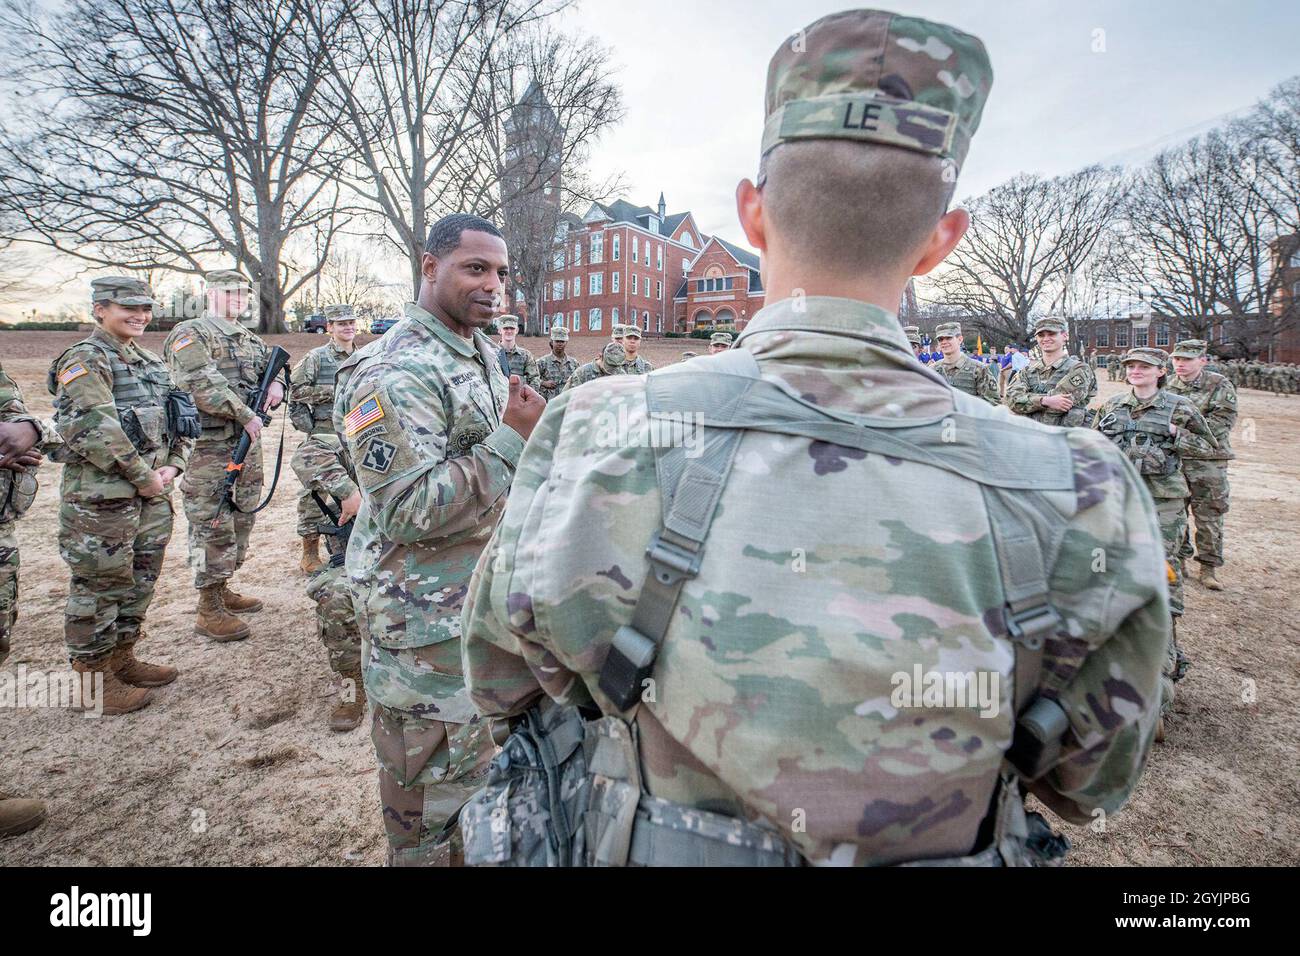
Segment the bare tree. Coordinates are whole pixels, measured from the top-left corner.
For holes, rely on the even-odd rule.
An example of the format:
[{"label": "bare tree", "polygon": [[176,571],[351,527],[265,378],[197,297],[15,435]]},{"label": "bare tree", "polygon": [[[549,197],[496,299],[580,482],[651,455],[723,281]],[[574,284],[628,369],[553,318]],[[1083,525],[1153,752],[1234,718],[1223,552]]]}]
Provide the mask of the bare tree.
[{"label": "bare tree", "polygon": [[[6,0],[0,8],[0,28],[16,52],[11,75],[26,105],[0,138],[0,157],[15,170],[0,190],[0,208],[19,218],[18,239],[42,244],[97,265],[199,273],[222,263],[242,267],[258,285],[261,329],[283,330],[283,302],[318,271],[346,217],[340,214],[337,159],[322,148],[333,130],[312,107],[320,90],[325,52],[339,21],[340,2],[236,0],[71,0],[58,15],[48,16],[29,0]],[[318,260],[291,278],[283,258],[284,247],[297,232],[322,227],[327,237]]]},{"label": "bare tree", "polygon": [[1069,175],[1047,179],[1025,173],[966,203],[973,221],[969,231],[931,283],[937,291],[936,299],[961,309],[971,323],[991,341],[1023,341],[1033,317],[1048,310],[1060,310],[1070,293],[1073,281],[1089,267],[1101,237],[1112,224],[1124,194],[1124,184],[1115,171],[1094,166]]},{"label": "bare tree", "polygon": [[349,304],[356,306],[372,304],[383,299],[386,284],[376,272],[374,256],[368,250],[354,246],[341,246],[332,251],[322,273],[322,292],[317,307],[327,304]]}]

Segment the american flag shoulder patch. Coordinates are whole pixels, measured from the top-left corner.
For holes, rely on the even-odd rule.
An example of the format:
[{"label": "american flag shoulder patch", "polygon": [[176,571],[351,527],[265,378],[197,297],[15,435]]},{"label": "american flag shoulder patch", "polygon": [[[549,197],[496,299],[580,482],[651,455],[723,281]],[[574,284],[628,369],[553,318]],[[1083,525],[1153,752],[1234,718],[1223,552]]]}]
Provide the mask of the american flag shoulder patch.
[{"label": "american flag shoulder patch", "polygon": [[345,416],[344,423],[346,437],[351,438],[363,429],[385,417],[385,413],[379,399],[378,393],[373,393],[363,400]]},{"label": "american flag shoulder patch", "polygon": [[193,345],[193,340],[188,334],[180,336],[176,339],[172,346],[173,352],[177,352],[188,346]]},{"label": "american flag shoulder patch", "polygon": [[77,362],[64,369],[59,375],[58,380],[61,385],[65,386],[80,377],[88,374],[88,370],[82,363]]}]

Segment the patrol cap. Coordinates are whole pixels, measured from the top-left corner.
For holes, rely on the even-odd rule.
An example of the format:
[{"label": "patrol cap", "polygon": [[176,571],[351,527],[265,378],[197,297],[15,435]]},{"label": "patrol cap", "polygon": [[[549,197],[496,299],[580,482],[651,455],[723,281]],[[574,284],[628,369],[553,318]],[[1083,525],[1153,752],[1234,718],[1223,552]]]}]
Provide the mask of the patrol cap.
[{"label": "patrol cap", "polygon": [[507,329],[513,329],[517,330],[519,325],[518,320],[515,316],[508,315],[498,318],[497,323],[498,329],[502,330]]},{"label": "patrol cap", "polygon": [[859,9],[828,15],[788,38],[773,55],[768,67],[759,184],[764,182],[766,157],[779,144],[806,139],[842,139],[897,147],[963,163],[992,84],[992,68],[981,40],[947,25],[879,10]]},{"label": "patrol cap", "polygon": [[127,276],[110,276],[92,280],[92,303],[111,302],[125,306],[157,305],[150,288],[143,280]]},{"label": "patrol cap", "polygon": [[240,289],[251,290],[251,283],[241,274],[235,270],[219,270],[210,272],[205,275],[205,282],[208,290],[227,290]]},{"label": "patrol cap", "polygon": [[695,351],[685,350],[687,351],[682,351],[681,355],[683,359],[690,359],[698,356]]},{"label": "patrol cap", "polygon": [[1172,357],[1197,358],[1207,356],[1208,345],[1205,340],[1195,339],[1190,339],[1177,342],[1172,353]]},{"label": "patrol cap", "polygon": [[1065,321],[1062,317],[1048,316],[1037,319],[1033,328],[1034,335],[1041,331],[1052,331],[1060,333],[1067,333],[1067,326]]},{"label": "patrol cap", "polygon": [[626,353],[622,345],[616,342],[610,342],[604,346],[601,356],[601,360],[604,365],[609,368],[620,368],[625,364],[626,358]]},{"label": "patrol cap", "polygon": [[611,339],[620,339],[624,337],[627,326],[620,323],[616,323],[612,325],[611,334]]},{"label": "patrol cap", "polygon": [[1132,361],[1142,362],[1162,369],[1166,369],[1168,357],[1164,350],[1152,347],[1138,347],[1127,350],[1121,362],[1126,364]]},{"label": "patrol cap", "polygon": [[710,338],[710,344],[720,344],[730,347],[733,341],[732,334],[725,332],[714,332]]},{"label": "patrol cap", "polygon": [[640,340],[642,336],[642,331],[637,325],[624,325],[624,337],[635,337]]},{"label": "patrol cap", "polygon": [[918,346],[922,344],[919,327],[915,326],[906,326],[903,330],[908,341],[912,344]]},{"label": "patrol cap", "polygon": [[953,322],[940,324],[936,327],[935,338],[944,337],[953,337],[962,338],[962,332],[960,323]]},{"label": "patrol cap", "polygon": [[549,337],[551,341],[567,341],[569,338],[569,331],[565,326],[559,325],[554,325],[550,330]]},{"label": "patrol cap", "polygon": [[323,311],[326,322],[354,320],[356,317],[352,305],[348,304],[327,305]]}]

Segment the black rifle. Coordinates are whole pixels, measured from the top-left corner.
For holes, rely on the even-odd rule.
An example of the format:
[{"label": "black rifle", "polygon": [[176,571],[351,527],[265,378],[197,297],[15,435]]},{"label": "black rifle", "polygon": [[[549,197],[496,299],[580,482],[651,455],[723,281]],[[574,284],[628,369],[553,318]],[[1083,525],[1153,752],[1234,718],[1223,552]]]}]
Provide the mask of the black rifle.
[{"label": "black rifle", "polygon": [[[241,473],[253,440],[245,429],[241,434],[235,450],[227,466],[222,498],[212,521],[213,528],[219,524],[223,511],[228,507],[238,512],[250,514],[259,512],[268,504],[277,484],[281,467],[283,448],[283,429],[281,436],[275,471],[271,487],[263,501],[256,507],[246,512],[239,508],[234,499],[234,487]],[[267,366],[248,404],[265,425],[270,425],[271,415],[263,409],[271,386],[283,372],[285,395],[287,399],[290,384],[287,367],[291,357],[287,351],[278,345],[270,350]]]},{"label": "black rifle", "polygon": [[324,499],[313,489],[310,494],[322,512],[329,520],[329,524],[317,523],[317,531],[326,537],[326,549],[330,556],[329,567],[339,567],[344,564],[347,546],[354,526],[353,518],[341,524],[342,506],[338,499],[333,499],[340,510],[337,514],[331,510]]}]

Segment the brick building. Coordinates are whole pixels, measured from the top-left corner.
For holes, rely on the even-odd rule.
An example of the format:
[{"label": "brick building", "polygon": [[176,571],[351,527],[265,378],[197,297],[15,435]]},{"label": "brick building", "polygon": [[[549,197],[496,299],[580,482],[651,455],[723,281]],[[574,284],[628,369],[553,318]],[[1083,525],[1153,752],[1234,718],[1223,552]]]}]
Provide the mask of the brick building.
[{"label": "brick building", "polygon": [[674,331],[688,332],[698,327],[721,325],[732,325],[742,330],[756,312],[763,307],[764,298],[757,255],[715,236],[709,238],[691,263],[674,296]]},{"label": "brick building", "polygon": [[674,293],[681,287],[691,265],[706,243],[689,211],[668,215],[662,193],[656,208],[635,206],[621,199],[608,205],[594,203],[583,217],[567,213],[561,217],[556,248],[544,290],[542,308],[547,327],[563,323],[574,336],[607,336],[613,323],[637,324],[649,335],[673,330]]}]

